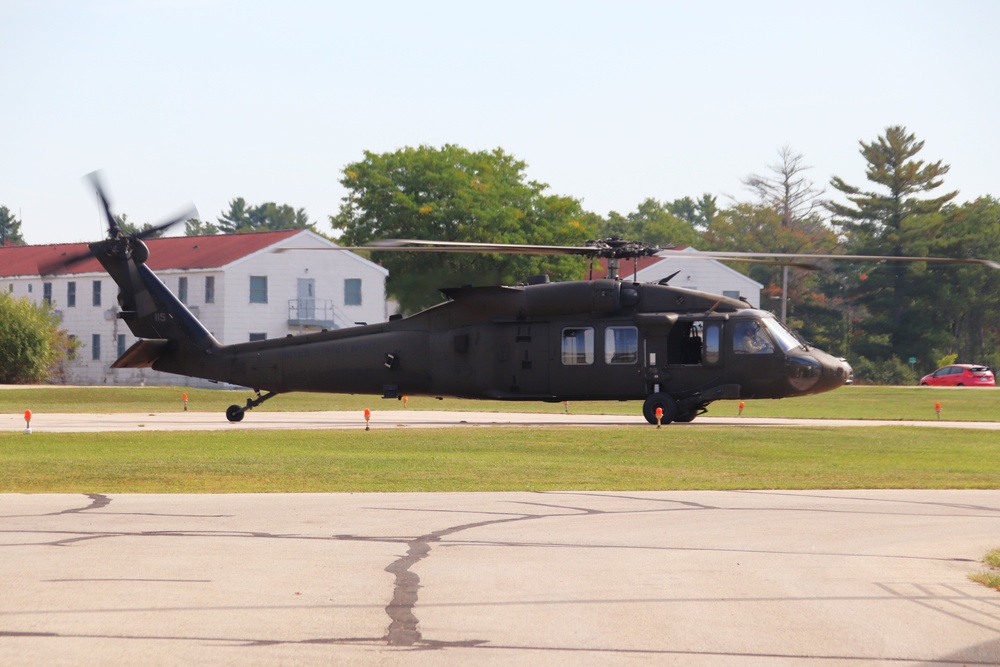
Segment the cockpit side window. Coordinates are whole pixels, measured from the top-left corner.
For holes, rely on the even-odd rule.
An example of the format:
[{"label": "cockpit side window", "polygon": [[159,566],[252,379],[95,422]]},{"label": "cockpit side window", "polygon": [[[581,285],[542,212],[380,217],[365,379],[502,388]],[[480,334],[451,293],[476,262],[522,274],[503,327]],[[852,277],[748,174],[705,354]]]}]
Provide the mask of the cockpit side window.
[{"label": "cockpit side window", "polygon": [[775,350],[775,344],[763,325],[758,320],[739,320],[734,323],[733,334],[733,349],[736,354],[772,354]]},{"label": "cockpit side window", "polygon": [[764,317],[761,321],[770,333],[773,339],[777,341],[778,346],[785,352],[787,352],[798,347],[802,347],[804,343],[783,324],[779,321],[771,317]]}]

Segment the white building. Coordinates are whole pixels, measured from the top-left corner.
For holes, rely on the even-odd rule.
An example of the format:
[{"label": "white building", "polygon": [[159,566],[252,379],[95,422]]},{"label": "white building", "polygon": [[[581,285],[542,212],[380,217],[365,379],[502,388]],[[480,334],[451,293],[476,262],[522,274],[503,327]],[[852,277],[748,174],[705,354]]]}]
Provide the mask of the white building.
[{"label": "white building", "polygon": [[[668,258],[654,256],[639,258],[637,272],[633,260],[622,260],[619,271],[621,278],[626,281],[642,283],[658,282],[676,273],[669,281],[669,285],[712,293],[738,299],[743,297],[753,308],[760,308],[760,292],[764,286],[745,275],[715,260],[695,258],[697,251],[691,248],[684,248],[684,252],[693,254],[691,258],[672,256]],[[606,259],[601,270],[606,271]],[[604,276],[597,275],[595,270],[595,278]]]},{"label": "white building", "polygon": [[[147,239],[150,255],[147,265],[223,345],[388,320],[385,290],[386,269],[349,251],[330,251],[336,244],[306,229],[245,234]],[[61,317],[63,327],[82,344],[67,373],[67,381],[74,384],[203,384],[198,381],[145,369],[113,369],[109,366],[137,340],[118,317],[117,286],[94,258],[79,262],[53,275],[40,276],[38,267],[88,251],[85,243],[40,246],[0,246],[0,288],[36,302],[48,301]]]}]

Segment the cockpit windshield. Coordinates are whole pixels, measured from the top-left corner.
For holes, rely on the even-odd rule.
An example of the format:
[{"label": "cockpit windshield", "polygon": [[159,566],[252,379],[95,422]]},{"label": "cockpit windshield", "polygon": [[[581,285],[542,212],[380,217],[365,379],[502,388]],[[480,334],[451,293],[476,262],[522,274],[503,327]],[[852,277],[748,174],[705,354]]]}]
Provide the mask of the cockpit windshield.
[{"label": "cockpit windshield", "polygon": [[786,353],[795,348],[803,346],[805,344],[782,323],[771,317],[763,317],[761,320],[769,332],[776,341],[781,349]]}]

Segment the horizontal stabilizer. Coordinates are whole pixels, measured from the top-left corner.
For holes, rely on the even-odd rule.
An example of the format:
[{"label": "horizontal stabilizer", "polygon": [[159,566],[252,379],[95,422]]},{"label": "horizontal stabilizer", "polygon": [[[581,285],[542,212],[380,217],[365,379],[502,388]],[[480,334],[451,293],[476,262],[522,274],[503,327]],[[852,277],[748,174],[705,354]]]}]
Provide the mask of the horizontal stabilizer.
[{"label": "horizontal stabilizer", "polygon": [[149,368],[165,351],[170,341],[159,339],[143,339],[134,344],[111,365],[112,368]]}]

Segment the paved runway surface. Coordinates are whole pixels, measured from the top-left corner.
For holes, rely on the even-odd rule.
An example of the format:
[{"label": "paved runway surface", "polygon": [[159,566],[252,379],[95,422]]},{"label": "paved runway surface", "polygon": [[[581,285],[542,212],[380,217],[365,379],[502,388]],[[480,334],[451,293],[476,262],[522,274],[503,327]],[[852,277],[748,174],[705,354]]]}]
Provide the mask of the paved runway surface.
[{"label": "paved runway surface", "polygon": [[626,664],[713,665],[990,665],[1000,663],[1000,594],[966,579],[986,552],[1000,545],[1000,491],[746,492],[177,495],[0,495],[0,663],[10,665],[237,665],[281,664],[436,665],[505,664],[585,665]]},{"label": "paved runway surface", "polygon": [[[229,423],[221,412],[112,413],[106,414],[34,414],[31,423],[32,432],[79,432],[157,430],[313,429],[339,429],[364,428],[365,422],[362,412],[277,412],[255,411],[247,414],[243,422]],[[649,426],[640,415],[586,415],[553,413],[452,412],[423,410],[374,410],[370,422],[371,428],[388,428],[411,427],[420,428],[500,425],[571,425]],[[932,428],[964,428],[1000,430],[1000,422],[965,422],[941,420],[934,421],[801,419],[701,416],[691,424],[671,424],[670,428],[694,428],[705,425],[762,426],[916,426]],[[25,430],[25,422],[21,414],[0,414],[0,430]]]}]

